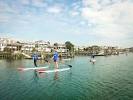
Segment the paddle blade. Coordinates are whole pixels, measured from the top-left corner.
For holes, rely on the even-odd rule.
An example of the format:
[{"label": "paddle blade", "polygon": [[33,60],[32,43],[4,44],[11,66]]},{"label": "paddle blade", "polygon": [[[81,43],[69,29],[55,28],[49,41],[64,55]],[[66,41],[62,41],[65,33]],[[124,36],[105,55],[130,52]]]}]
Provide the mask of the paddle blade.
[{"label": "paddle blade", "polygon": [[18,71],[24,71],[24,69],[22,68],[17,68]]},{"label": "paddle blade", "polygon": [[73,66],[71,65],[67,65],[71,68]]}]

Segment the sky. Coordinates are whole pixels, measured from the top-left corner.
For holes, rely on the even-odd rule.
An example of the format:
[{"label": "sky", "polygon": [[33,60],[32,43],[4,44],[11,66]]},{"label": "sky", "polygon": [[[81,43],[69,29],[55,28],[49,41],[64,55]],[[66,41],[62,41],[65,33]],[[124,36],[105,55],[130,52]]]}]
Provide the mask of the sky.
[{"label": "sky", "polygon": [[53,42],[63,43],[67,41],[71,41],[74,45],[80,46],[99,45],[117,46],[126,47],[133,47],[133,0],[0,0],[0,37],[11,37],[16,39],[33,41],[36,40],[41,40]]}]

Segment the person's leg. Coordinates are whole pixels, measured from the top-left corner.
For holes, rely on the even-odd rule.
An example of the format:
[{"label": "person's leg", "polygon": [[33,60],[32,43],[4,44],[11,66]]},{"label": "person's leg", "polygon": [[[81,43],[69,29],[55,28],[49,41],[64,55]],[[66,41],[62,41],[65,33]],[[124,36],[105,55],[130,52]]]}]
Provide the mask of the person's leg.
[{"label": "person's leg", "polygon": [[36,60],[34,60],[34,64],[37,68]]},{"label": "person's leg", "polygon": [[55,68],[58,68],[58,62],[56,61],[54,61],[55,65]]},{"label": "person's leg", "polygon": [[50,66],[50,59],[47,59],[47,62]]},{"label": "person's leg", "polygon": [[50,65],[50,62],[48,60],[47,64]]},{"label": "person's leg", "polygon": [[35,59],[34,61],[34,67],[35,65]]},{"label": "person's leg", "polygon": [[56,61],[54,59],[54,68],[56,68]]},{"label": "person's leg", "polygon": [[56,68],[58,68],[58,62],[56,60]]}]

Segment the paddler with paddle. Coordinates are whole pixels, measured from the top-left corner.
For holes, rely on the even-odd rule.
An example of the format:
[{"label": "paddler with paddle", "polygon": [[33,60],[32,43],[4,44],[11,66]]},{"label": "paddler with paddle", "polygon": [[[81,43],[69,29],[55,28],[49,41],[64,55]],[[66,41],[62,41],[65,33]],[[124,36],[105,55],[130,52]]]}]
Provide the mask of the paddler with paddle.
[{"label": "paddler with paddle", "polygon": [[34,53],[32,56],[34,62],[34,66],[37,67],[37,63],[38,57],[37,53]]},{"label": "paddler with paddle", "polygon": [[53,58],[55,66],[55,68],[58,68],[58,60],[59,58],[56,46],[54,49],[54,53],[52,58]]}]

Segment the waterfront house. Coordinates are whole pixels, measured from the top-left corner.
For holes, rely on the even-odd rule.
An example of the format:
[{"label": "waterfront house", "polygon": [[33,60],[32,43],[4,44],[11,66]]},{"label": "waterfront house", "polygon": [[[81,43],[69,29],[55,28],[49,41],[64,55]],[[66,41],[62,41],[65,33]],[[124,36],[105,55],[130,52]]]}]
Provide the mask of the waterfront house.
[{"label": "waterfront house", "polygon": [[65,44],[58,44],[57,48],[59,53],[66,53],[70,50],[67,49]]},{"label": "waterfront house", "polygon": [[35,43],[33,42],[21,42],[22,47],[21,50],[23,53],[30,54],[34,51],[35,47]]},{"label": "waterfront house", "polygon": [[133,47],[131,47],[130,49],[129,47],[129,52],[133,52]]},{"label": "waterfront house", "polygon": [[6,47],[7,44],[5,43],[3,39],[0,38],[0,51],[3,52],[5,47]]},{"label": "waterfront house", "polygon": [[50,43],[51,42],[42,41],[44,40],[38,40],[40,41],[35,41],[35,47],[38,52],[51,52]]},{"label": "waterfront house", "polygon": [[57,53],[58,51],[59,55],[64,56],[64,57],[69,55],[69,49],[67,49],[65,44],[54,43],[51,49],[52,49],[52,52],[55,47],[57,48]]},{"label": "waterfront house", "polygon": [[5,52],[3,51],[9,52],[13,52],[22,50],[21,49],[21,44],[17,43],[17,41],[13,39],[9,38],[0,38],[0,51],[1,51]]},{"label": "waterfront house", "polygon": [[110,46],[109,46],[104,46],[104,54],[107,55],[118,55],[119,53],[117,45],[116,47]]}]

